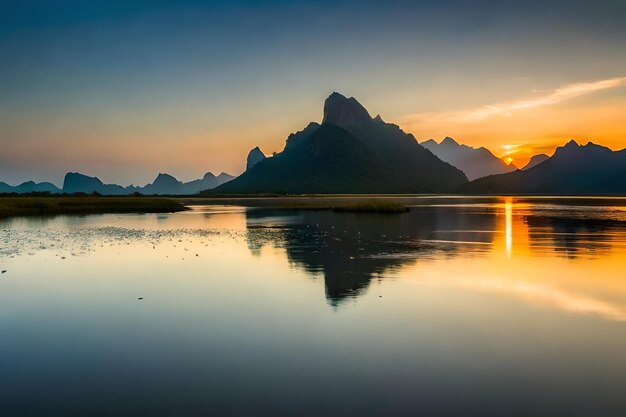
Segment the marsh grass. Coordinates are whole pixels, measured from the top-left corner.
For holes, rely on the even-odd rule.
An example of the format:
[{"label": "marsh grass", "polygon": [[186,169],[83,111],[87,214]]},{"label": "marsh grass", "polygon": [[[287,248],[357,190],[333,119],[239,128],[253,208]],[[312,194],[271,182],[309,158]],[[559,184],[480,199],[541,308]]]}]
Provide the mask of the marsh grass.
[{"label": "marsh grass", "polygon": [[115,213],[149,213],[176,212],[186,210],[185,206],[181,202],[167,198],[126,196],[122,197],[87,196],[74,197],[70,196],[35,197],[28,196],[26,197],[0,197],[0,217],[57,215],[62,214],[92,214]]},{"label": "marsh grass", "polygon": [[330,210],[339,212],[395,214],[409,211],[408,207],[393,196],[372,196],[336,195],[305,195],[295,196],[266,197],[216,197],[184,198],[178,199],[185,205],[233,205],[246,207],[285,210],[305,210],[309,211]]}]

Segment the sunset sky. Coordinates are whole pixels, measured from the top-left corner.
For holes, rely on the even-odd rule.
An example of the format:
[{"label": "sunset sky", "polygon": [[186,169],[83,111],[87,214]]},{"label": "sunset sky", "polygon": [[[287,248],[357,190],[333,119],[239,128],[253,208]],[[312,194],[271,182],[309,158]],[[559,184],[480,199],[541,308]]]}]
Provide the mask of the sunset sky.
[{"label": "sunset sky", "polygon": [[488,147],[499,156],[508,155],[520,163],[535,153],[549,153],[572,137],[582,143],[591,141],[617,149],[626,148],[626,1],[286,1],[178,1],[0,0],[0,180],[14,184],[26,180],[51,181],[60,186],[64,172],[77,171],[100,177],[104,182],[145,185],[160,172],[169,172],[184,181],[200,177],[205,171],[241,173],[248,150],[258,145],[266,154],[281,150],[288,134],[304,128],[309,121],[321,121],[323,101],[333,90],[356,98],[370,111],[414,134],[419,141],[450,136],[467,145]]}]

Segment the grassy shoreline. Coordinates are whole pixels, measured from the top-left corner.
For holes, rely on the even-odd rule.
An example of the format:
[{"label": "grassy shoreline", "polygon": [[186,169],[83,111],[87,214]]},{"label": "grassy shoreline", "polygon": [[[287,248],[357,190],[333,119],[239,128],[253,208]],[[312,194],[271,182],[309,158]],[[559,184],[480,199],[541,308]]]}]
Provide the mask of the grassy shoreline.
[{"label": "grassy shoreline", "polygon": [[121,197],[95,196],[82,196],[78,197],[72,196],[45,196],[39,197],[25,196],[0,197],[0,218],[30,216],[41,216],[75,214],[135,213],[154,213],[177,212],[188,209],[180,201],[170,198],[125,196]]},{"label": "grassy shoreline", "polygon": [[300,210],[331,210],[339,212],[396,214],[406,212],[410,209],[394,198],[373,198],[364,196],[355,198],[335,197],[305,196],[281,198],[255,198],[247,201],[218,199],[132,196],[0,196],[0,218],[15,217],[84,214],[129,213],[152,213],[175,212],[188,210],[187,205],[202,204],[217,205],[242,204],[248,206]]},{"label": "grassy shoreline", "polygon": [[324,195],[217,197],[131,196],[76,196],[32,195],[26,196],[0,195],[0,218],[27,216],[43,216],[73,214],[138,213],[162,213],[188,210],[187,206],[196,205],[233,205],[247,207],[279,209],[284,210],[332,210],[337,212],[393,214],[406,212],[411,207],[426,204],[453,204],[457,202],[463,204],[503,203],[511,200],[517,203],[537,203],[549,200],[551,204],[594,206],[609,206],[626,207],[626,198],[586,197],[514,197],[470,196],[416,195]]}]

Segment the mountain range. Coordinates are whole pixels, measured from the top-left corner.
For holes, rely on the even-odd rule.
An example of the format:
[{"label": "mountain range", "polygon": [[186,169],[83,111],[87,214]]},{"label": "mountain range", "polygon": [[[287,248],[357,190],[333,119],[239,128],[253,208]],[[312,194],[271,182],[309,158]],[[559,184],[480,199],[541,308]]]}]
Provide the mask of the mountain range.
[{"label": "mountain range", "polygon": [[495,155],[485,147],[475,148],[460,144],[450,137],[447,137],[439,143],[432,139],[426,141],[421,143],[423,147],[429,150],[440,159],[462,170],[470,181],[490,175],[500,174],[512,172],[518,169],[515,165],[506,163]]},{"label": "mountain range", "polygon": [[380,115],[372,118],[367,110],[354,98],[348,98],[335,92],[324,101],[322,122],[310,122],[303,130],[289,135],[281,152],[267,156],[256,146],[246,157],[246,169],[238,178],[222,172],[217,177],[208,171],[201,179],[183,182],[168,174],[160,173],[153,182],[143,187],[105,184],[98,178],[74,172],[66,173],[62,189],[49,182],[37,183],[30,181],[14,186],[0,182],[0,193],[97,193],[105,195],[124,195],[136,193],[162,195],[287,193],[296,194],[316,193],[323,194],[366,193],[397,194],[432,193],[562,195],[626,194],[626,150],[616,151],[590,142],[583,146],[573,140],[558,148],[551,157],[544,154],[534,155],[522,169],[504,162],[484,147],[476,148],[464,145],[447,136],[439,143],[432,139],[419,143],[413,135],[404,132],[397,125],[385,122]]},{"label": "mountain range", "polygon": [[65,175],[62,189],[49,182],[37,183],[30,181],[14,186],[0,182],[0,193],[17,193],[46,192],[54,194],[66,193],[70,194],[77,193],[86,193],[90,194],[95,192],[104,195],[126,195],[136,193],[152,195],[192,195],[204,190],[214,188],[231,180],[236,177],[222,172],[217,176],[207,171],[203,178],[184,183],[169,174],[159,173],[153,182],[143,187],[133,186],[124,187],[116,184],[106,184],[96,177],[91,177],[80,173],[70,172]]},{"label": "mountain range", "polygon": [[543,161],[526,169],[499,175],[494,175],[478,179],[461,187],[459,191],[463,193],[480,194],[576,195],[611,194],[626,194],[626,150],[616,151],[590,142],[583,146],[579,145],[576,141],[572,140],[565,145],[556,149],[554,155]]},{"label": "mountain range", "polygon": [[448,136],[439,143],[431,139],[418,144],[413,136],[402,131],[398,126],[384,122],[380,115],[372,118],[367,111],[356,99],[333,93],[325,100],[322,123],[311,122],[305,129],[289,136],[282,151],[267,158],[257,146],[248,156],[246,171],[236,179],[207,192],[207,194],[222,193],[435,193],[581,195],[604,194],[626,194],[626,150],[616,151],[592,143],[582,146],[573,140],[556,150],[552,157],[542,153],[534,156],[520,169],[512,164],[507,164],[484,147],[474,148],[461,144]]},{"label": "mountain range", "polygon": [[58,193],[62,191],[58,187],[51,183],[47,182],[36,183],[32,181],[27,181],[15,186],[12,186],[4,182],[0,182],[0,193],[26,193],[39,192]]},{"label": "mountain range", "polygon": [[213,193],[440,193],[451,193],[468,180],[465,174],[459,169],[437,158],[433,153],[421,146],[413,136],[404,132],[396,125],[384,122],[380,116],[372,118],[366,109],[354,98],[348,98],[335,92],[325,100],[322,123],[311,122],[306,128],[289,136],[282,151],[270,157],[262,157],[255,151],[256,157],[248,158],[248,169],[239,177],[208,192]]}]

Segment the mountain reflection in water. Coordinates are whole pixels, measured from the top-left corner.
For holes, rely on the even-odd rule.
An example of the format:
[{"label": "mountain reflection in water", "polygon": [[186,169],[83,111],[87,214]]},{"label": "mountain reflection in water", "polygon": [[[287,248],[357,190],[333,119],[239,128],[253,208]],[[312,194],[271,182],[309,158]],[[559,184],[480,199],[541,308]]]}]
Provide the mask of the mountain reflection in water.
[{"label": "mountain reflection in water", "polygon": [[[480,204],[415,206],[407,213],[397,215],[364,213],[339,213],[328,210],[286,210],[266,208],[247,208],[245,212],[248,246],[253,254],[259,254],[264,245],[284,249],[290,262],[313,276],[322,276],[325,284],[326,298],[331,305],[337,306],[344,300],[357,297],[366,291],[372,279],[391,277],[402,267],[413,264],[420,259],[451,259],[459,256],[468,257],[483,256],[489,252],[503,250],[510,254],[514,248],[518,252],[540,253],[548,252],[571,259],[579,257],[599,257],[608,255],[615,245],[624,247],[624,223],[599,219],[538,216],[525,205],[515,206],[510,199],[499,205],[484,205]],[[496,239],[502,239],[505,247],[493,247]]]},{"label": "mountain reflection in water", "polygon": [[258,209],[249,209],[245,212],[248,231],[248,246],[253,253],[258,253],[264,245],[271,245],[285,250],[290,261],[313,275],[322,274],[324,279],[327,299],[333,305],[337,305],[344,299],[357,296],[366,290],[371,280],[383,273],[392,273],[400,267],[414,262],[421,257],[443,256],[451,258],[462,253],[467,256],[478,255],[487,250],[492,242],[497,216],[491,211],[445,207],[419,208],[400,215],[352,213],[337,213],[330,211],[305,211]]},{"label": "mountain reflection in water", "polygon": [[615,245],[620,243],[613,240],[624,227],[610,222],[582,220],[563,218],[547,218],[530,216],[526,220],[530,242],[531,250],[538,252],[546,250],[551,250],[568,258],[573,259],[580,256],[595,256],[600,257],[609,253]]}]

